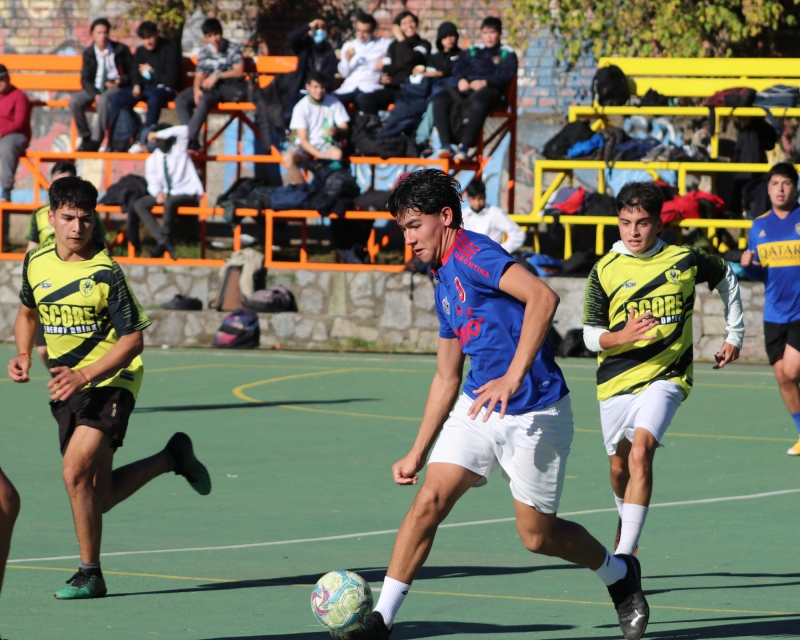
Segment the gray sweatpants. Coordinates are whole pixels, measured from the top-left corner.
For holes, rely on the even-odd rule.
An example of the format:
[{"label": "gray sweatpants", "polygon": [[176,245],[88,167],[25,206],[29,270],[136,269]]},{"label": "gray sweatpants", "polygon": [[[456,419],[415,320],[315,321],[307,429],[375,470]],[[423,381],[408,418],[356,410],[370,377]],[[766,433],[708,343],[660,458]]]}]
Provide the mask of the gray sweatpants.
[{"label": "gray sweatpants", "polygon": [[16,170],[19,162],[19,158],[23,155],[29,144],[29,140],[23,133],[13,133],[0,136],[0,187],[8,191],[13,188]]},{"label": "gray sweatpants", "polygon": [[[91,138],[91,140],[98,142],[102,141],[109,123],[111,99],[120,89],[116,87],[108,88],[101,94],[91,94],[84,89],[71,96],[69,108],[76,127],[78,136],[83,139]],[[96,115],[90,131],[87,118],[86,110],[97,98]]]}]

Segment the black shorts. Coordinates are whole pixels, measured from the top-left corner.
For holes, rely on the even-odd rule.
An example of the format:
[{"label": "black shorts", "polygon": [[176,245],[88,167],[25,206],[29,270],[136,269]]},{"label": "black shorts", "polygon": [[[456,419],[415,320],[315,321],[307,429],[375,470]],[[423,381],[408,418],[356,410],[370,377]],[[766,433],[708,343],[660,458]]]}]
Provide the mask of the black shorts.
[{"label": "black shorts", "polygon": [[800,321],[784,324],[772,323],[764,321],[764,327],[765,345],[770,365],[774,365],[783,355],[787,344],[800,352]]},{"label": "black shorts", "polygon": [[43,324],[39,321],[37,328],[35,339],[35,347],[39,347],[46,346],[46,343],[44,331]]},{"label": "black shorts", "polygon": [[122,447],[130,415],[134,409],[135,401],[133,394],[129,390],[116,387],[99,387],[78,392],[64,402],[56,401],[51,403],[51,411],[58,424],[61,453],[64,454],[76,427],[82,425],[96,429],[111,437],[113,449]]}]

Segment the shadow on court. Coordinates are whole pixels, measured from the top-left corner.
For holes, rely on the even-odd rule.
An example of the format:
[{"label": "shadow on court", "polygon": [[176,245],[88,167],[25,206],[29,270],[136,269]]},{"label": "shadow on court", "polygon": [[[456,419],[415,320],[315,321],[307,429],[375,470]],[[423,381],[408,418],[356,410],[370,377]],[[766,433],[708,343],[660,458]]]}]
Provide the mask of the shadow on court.
[{"label": "shadow on court", "polygon": [[[709,640],[727,638],[767,638],[798,637],[798,626],[800,622],[800,615],[789,616],[785,617],[771,616],[738,617],[731,619],[715,619],[707,621],[723,623],[712,626],[682,628],[666,631],[662,631],[657,628],[659,623],[653,620],[653,614],[658,615],[658,610],[651,611],[651,618],[646,633],[647,639],[668,640]],[[598,629],[617,629],[617,633],[604,637],[590,636],[563,638],[559,640],[619,640],[618,626],[609,624],[596,627]],[[681,624],[692,625],[707,620],[668,621],[661,623],[672,626]]]},{"label": "shadow on court", "polygon": [[[269,587],[280,587],[300,585],[308,585],[310,589],[322,575],[321,574],[300,575],[280,578],[247,580],[203,584],[188,588],[108,594],[105,598],[115,598],[145,595],[156,595],[220,591]],[[423,567],[415,580],[426,580],[517,575],[538,572],[545,572],[569,569],[581,569],[574,565],[547,565],[543,566],[513,567],[472,566],[456,567]],[[353,570],[370,582],[382,582],[386,573],[386,568],[357,568]],[[425,591],[424,586],[420,585],[420,590]]]},{"label": "shadow on court", "polygon": [[372,398],[350,398],[348,399],[280,401],[252,403],[242,402],[217,404],[179,405],[135,408],[134,413],[174,412],[191,411],[202,411],[236,409],[251,409],[266,408],[287,405],[291,406],[310,405],[329,405],[344,404],[358,402],[369,402],[380,401],[380,399]]},{"label": "shadow on court", "polygon": [[[568,625],[497,625],[481,623],[453,622],[428,622],[424,623],[411,622],[394,624],[391,640],[413,640],[463,634],[469,634],[481,636],[496,634],[535,633],[565,631],[575,627]],[[210,639],[211,640],[319,640],[325,637],[330,637],[324,629],[320,628],[320,631],[294,634],[280,634],[249,636],[229,636]]]},{"label": "shadow on court", "polygon": [[710,572],[708,573],[652,576],[645,576],[645,581],[660,579],[679,579],[684,580],[688,578],[733,578],[787,580],[794,580],[787,582],[776,582],[737,584],[730,584],[680,587],[668,588],[644,589],[644,593],[649,596],[672,592],[712,590],[717,589],[734,590],[794,586],[800,585],[800,573],[743,573],[721,572]]}]

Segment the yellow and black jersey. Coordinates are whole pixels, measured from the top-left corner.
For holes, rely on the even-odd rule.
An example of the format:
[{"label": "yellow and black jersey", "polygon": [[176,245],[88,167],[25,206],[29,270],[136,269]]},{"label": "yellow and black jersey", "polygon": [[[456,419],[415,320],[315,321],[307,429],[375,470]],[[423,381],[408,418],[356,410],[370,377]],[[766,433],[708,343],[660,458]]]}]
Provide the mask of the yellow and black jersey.
[{"label": "yellow and black jersey", "polygon": [[[55,243],[48,243],[29,252],[24,259],[22,285],[20,296],[22,304],[38,310],[40,322],[43,326],[51,366],[65,366],[78,370],[95,362],[105,355],[121,336],[145,329],[151,322],[133,294],[121,269],[105,249],[98,251],[91,259],[77,262],[65,262],[57,255]],[[140,357],[136,357],[128,367],[102,380],[94,380],[90,386],[95,387],[113,386],[128,389],[136,398],[143,376],[143,364]]]},{"label": "yellow and black jersey", "polygon": [[640,314],[650,312],[659,320],[655,338],[604,350],[598,354],[597,386],[599,401],[618,395],[639,392],[657,380],[670,380],[680,385],[687,397],[693,383],[692,376],[693,346],[692,323],[696,284],[706,282],[712,290],[724,277],[727,265],[723,259],[709,255],[701,249],[666,245],[652,257],[636,257],[612,251],[597,262],[588,279],[585,293],[584,324],[618,331],[622,329],[632,313]]},{"label": "yellow and black jersey", "polygon": [[[50,210],[50,205],[45,205],[33,213],[30,218],[25,233],[25,239],[29,241],[42,245],[54,239],[55,235],[54,229],[50,224],[48,215]],[[98,248],[103,246],[110,239],[100,214],[96,212],[96,219],[94,228],[92,234],[92,240]]]}]

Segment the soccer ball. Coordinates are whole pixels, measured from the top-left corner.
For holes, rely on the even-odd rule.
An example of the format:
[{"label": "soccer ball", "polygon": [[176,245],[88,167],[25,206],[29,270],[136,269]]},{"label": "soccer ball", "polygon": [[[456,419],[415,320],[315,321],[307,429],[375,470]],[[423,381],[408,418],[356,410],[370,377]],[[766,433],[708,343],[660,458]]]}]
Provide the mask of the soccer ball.
[{"label": "soccer ball", "polygon": [[335,631],[350,631],[360,626],[373,609],[373,598],[370,586],[361,576],[354,572],[343,570],[338,570],[327,573],[319,580],[312,591],[311,600],[312,611],[318,621],[328,628]]}]

